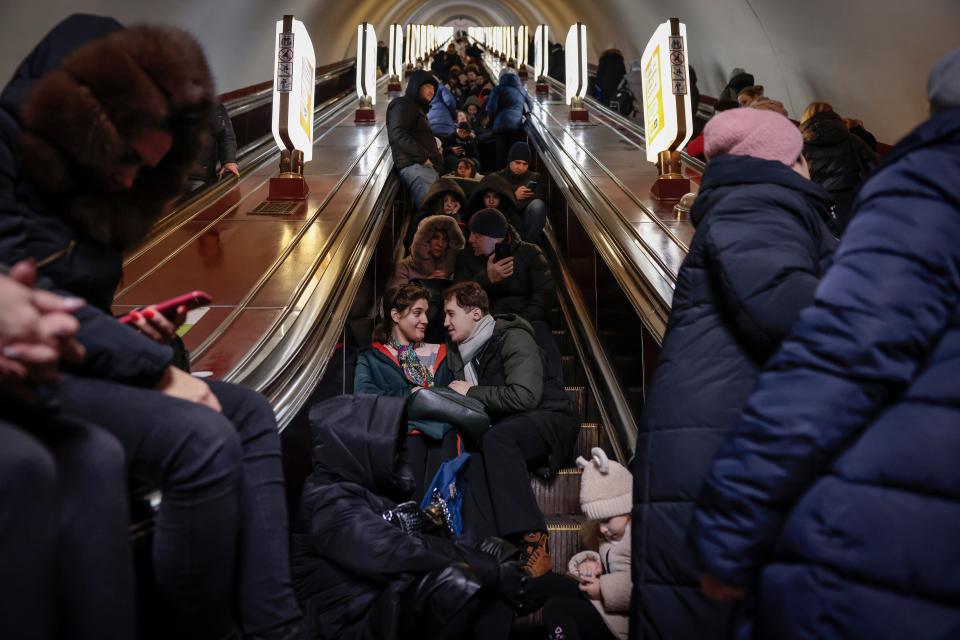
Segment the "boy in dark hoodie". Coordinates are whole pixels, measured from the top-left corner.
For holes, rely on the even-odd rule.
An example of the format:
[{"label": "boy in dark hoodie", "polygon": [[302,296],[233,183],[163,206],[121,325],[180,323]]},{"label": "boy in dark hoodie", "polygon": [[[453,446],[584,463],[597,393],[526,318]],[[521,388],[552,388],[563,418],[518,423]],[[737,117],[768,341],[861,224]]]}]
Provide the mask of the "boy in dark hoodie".
[{"label": "boy in dark hoodie", "polygon": [[541,240],[547,216],[547,207],[544,201],[540,173],[529,170],[532,155],[529,145],[524,142],[515,142],[509,150],[507,167],[498,173],[511,187],[517,202],[518,215],[516,220],[510,222],[516,227],[524,241],[539,244]]}]

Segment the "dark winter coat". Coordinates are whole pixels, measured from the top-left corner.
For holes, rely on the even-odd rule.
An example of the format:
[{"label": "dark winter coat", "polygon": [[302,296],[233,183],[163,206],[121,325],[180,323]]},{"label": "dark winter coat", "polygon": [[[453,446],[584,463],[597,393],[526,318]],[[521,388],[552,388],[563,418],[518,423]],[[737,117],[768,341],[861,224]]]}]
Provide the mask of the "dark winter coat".
[{"label": "dark winter coat", "polygon": [[413,164],[423,164],[429,159],[437,169],[442,168],[442,157],[437,146],[434,133],[426,116],[429,106],[419,95],[419,89],[424,84],[431,83],[436,88],[437,82],[429,72],[417,69],[409,78],[405,94],[394,99],[388,104],[386,119],[389,140],[395,168],[402,169]]},{"label": "dark winter coat", "polygon": [[[90,304],[77,314],[82,324],[77,338],[87,348],[86,360],[75,373],[142,386],[154,386],[173,360],[173,351],[118,323],[109,315],[113,294],[122,276],[122,251],[140,240],[162,209],[162,202],[180,193],[209,119],[212,85],[199,46],[176,31],[123,30],[114,20],[74,15],[58,25],[30,54],[0,97],[0,263],[13,264],[28,257],[38,261],[40,276],[55,290],[85,298]],[[72,169],[80,159],[92,169],[106,170],[127,149],[125,144],[112,148],[115,123],[64,110],[77,102],[63,97],[101,95],[108,90],[100,84],[141,73],[145,65],[155,68],[181,64],[186,58],[195,74],[183,81],[200,80],[196,113],[172,127],[174,150],[153,170],[142,169],[132,189],[107,195],[87,189],[89,177],[78,177]],[[168,107],[138,95],[116,97],[112,115],[127,123],[146,119]],[[83,89],[72,78],[83,78],[83,68],[92,68],[89,50],[64,62],[64,57],[87,42],[114,32],[101,46],[113,50],[115,57],[95,56],[98,77],[85,79]],[[50,71],[60,80],[56,90],[25,104],[30,89]],[[138,44],[161,35],[170,47],[137,48]],[[126,78],[125,88],[143,87],[143,75]],[[166,99],[174,99],[188,89],[171,84]],[[90,147],[90,139],[101,143],[95,155]],[[131,62],[127,65],[112,65],[120,56]],[[69,64],[70,75],[55,70]],[[157,76],[158,83],[172,79]],[[75,123],[64,129],[64,122]]]},{"label": "dark winter coat", "polygon": [[811,179],[823,186],[836,202],[835,213],[842,226],[846,226],[849,219],[849,211],[856,191],[876,165],[877,156],[861,139],[850,132],[839,115],[834,112],[823,112],[815,115],[800,127],[804,136],[803,153],[809,165]]},{"label": "dark winter coat", "polygon": [[456,126],[455,119],[457,108],[457,103],[453,94],[445,84],[439,84],[433,99],[430,104],[427,116],[431,130],[434,136],[442,139],[454,134]]},{"label": "dark winter coat", "polygon": [[[300,509],[294,528],[291,553],[294,586],[306,618],[313,625],[314,637],[344,640],[394,640],[399,631],[405,592],[427,573],[466,559],[472,564],[489,563],[489,559],[438,537],[409,535],[385,520],[382,514],[410,496],[415,488],[413,476],[397,467],[397,445],[403,431],[403,399],[380,396],[340,396],[314,406],[309,413],[314,445],[314,470],[305,483]],[[461,606],[481,588],[474,581],[453,581],[442,589],[450,606]]]},{"label": "dark winter coat", "polygon": [[[543,186],[539,172],[529,170],[521,174],[516,174],[508,167],[496,173],[508,183],[513,190],[514,196],[518,187],[525,186],[531,182],[536,182],[537,186],[532,197],[525,200],[517,200],[519,211],[522,213],[526,208],[529,203],[536,199],[543,199]],[[520,222],[515,219],[513,223]]]},{"label": "dark winter coat", "polygon": [[229,114],[222,103],[217,102],[212,113],[209,132],[205,137],[204,146],[199,154],[197,162],[191,170],[191,178],[205,181],[209,183],[216,182],[218,178],[217,167],[237,162],[237,141]]},{"label": "dark winter coat", "polygon": [[754,638],[851,638],[960,638],[957,568],[960,564],[960,473],[956,453],[960,447],[960,268],[960,107],[937,114],[901,142],[862,189],[854,205],[855,215],[812,307],[805,311],[778,353],[771,359],[730,439],[720,448],[703,490],[695,519],[694,540],[701,567],[722,581],[751,588],[757,596]]},{"label": "dark winter coat", "polygon": [[563,46],[558,43],[551,45],[549,56],[549,66],[548,75],[560,82],[565,82],[565,52]]},{"label": "dark winter coat", "polygon": [[490,114],[491,122],[490,129],[497,132],[502,131],[517,131],[522,128],[524,112],[532,109],[532,100],[520,80],[519,76],[513,73],[502,73],[498,84],[493,90],[485,103],[485,109]]},{"label": "dark winter coat", "polygon": [[488,256],[476,256],[471,248],[467,247],[457,257],[453,282],[474,281],[481,285],[489,296],[491,314],[517,314],[529,322],[545,320],[548,310],[554,306],[556,291],[550,268],[540,248],[536,245],[522,241],[514,228],[509,226],[508,235],[514,261],[514,274],[497,284],[490,282],[486,272]]},{"label": "dark winter coat", "polygon": [[494,191],[500,195],[500,202],[497,208],[507,219],[509,223],[515,226],[519,226],[520,218],[520,208],[513,189],[510,184],[500,175],[495,173],[484,176],[474,190],[469,203],[468,209],[471,214],[486,207],[483,200],[486,191]]},{"label": "dark winter coat", "polygon": [[836,242],[824,222],[829,212],[830,198],[822,188],[780,163],[744,156],[722,155],[708,163],[691,216],[696,232],[679,274],[666,333],[651,381],[633,463],[634,503],[632,527],[634,604],[631,614],[631,637],[643,639],[700,640],[723,637],[731,609],[708,601],[699,589],[699,576],[684,540],[699,489],[714,453],[735,423],[763,365],[786,336],[801,310],[811,304],[819,281],[827,267]]},{"label": "dark winter coat", "polygon": [[[496,316],[493,334],[488,342],[473,359],[479,382],[466,395],[483,403],[494,422],[512,415],[523,413],[529,415],[537,422],[540,434],[549,445],[548,469],[543,471],[544,475],[550,475],[563,466],[570,464],[574,445],[578,434],[579,422],[563,384],[562,359],[550,332],[545,324],[539,322],[537,330],[523,318],[510,314]],[[456,346],[448,342],[449,366],[455,380],[465,380],[464,363]]]},{"label": "dark winter coat", "polygon": [[601,53],[597,67],[595,85],[599,101],[603,104],[608,104],[615,97],[618,87],[626,72],[623,54],[618,49],[610,49]]}]

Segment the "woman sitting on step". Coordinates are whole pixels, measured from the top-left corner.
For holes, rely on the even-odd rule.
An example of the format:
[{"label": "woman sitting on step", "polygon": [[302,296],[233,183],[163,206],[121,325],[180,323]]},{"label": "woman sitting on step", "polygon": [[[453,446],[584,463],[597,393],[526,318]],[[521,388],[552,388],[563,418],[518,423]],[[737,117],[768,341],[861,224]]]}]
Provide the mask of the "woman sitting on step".
[{"label": "woman sitting on step", "polygon": [[[388,290],[383,299],[383,319],[375,329],[371,347],[360,352],[355,370],[354,393],[384,396],[406,397],[419,388],[447,385],[453,378],[446,364],[446,345],[423,342],[428,322],[429,291],[420,285],[408,283]],[[427,486],[443,462],[458,455],[459,444],[456,432],[447,424],[429,421],[408,423],[407,453],[416,483],[414,498],[419,503]]]}]

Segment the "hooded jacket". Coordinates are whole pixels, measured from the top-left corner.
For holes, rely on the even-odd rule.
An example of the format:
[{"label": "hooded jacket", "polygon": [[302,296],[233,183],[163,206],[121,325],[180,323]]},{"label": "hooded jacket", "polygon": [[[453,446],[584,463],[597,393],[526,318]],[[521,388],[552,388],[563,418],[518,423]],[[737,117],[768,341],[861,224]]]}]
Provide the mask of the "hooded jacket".
[{"label": "hooded jacket", "polygon": [[[474,131],[479,134],[485,129],[483,125],[483,115],[484,113],[483,106],[476,94],[479,93],[479,87],[477,87],[474,93],[468,96],[463,103],[462,110],[467,113],[470,124]],[[471,116],[467,110],[467,108],[472,105],[477,107],[477,112],[476,116]]]},{"label": "hooded jacket", "polygon": [[634,480],[634,507],[632,520],[634,609],[631,613],[631,634],[639,639],[705,640],[724,638],[732,607],[708,601],[699,588],[699,575],[684,536],[693,513],[695,499],[715,451],[736,422],[761,369],[788,333],[801,311],[812,303],[817,285],[828,266],[836,242],[825,224],[831,200],[823,189],[779,162],[729,154],[718,156],[708,163],[690,218],[697,229],[679,273],[666,333],[647,394],[632,469]]},{"label": "hooded jacket", "polygon": [[519,76],[513,73],[502,73],[498,84],[493,90],[485,102],[486,111],[490,114],[491,122],[490,129],[495,132],[511,130],[516,131],[522,128],[524,112],[532,109],[532,100],[520,80]]},{"label": "hooded jacket", "polygon": [[436,88],[438,83],[429,71],[417,70],[410,77],[404,95],[395,98],[388,104],[386,117],[388,136],[395,167],[399,170],[411,165],[424,163],[429,159],[437,170],[443,167],[443,160],[426,115],[430,105],[419,96],[420,87],[425,84],[431,84]]},{"label": "hooded jacket", "polygon": [[960,565],[960,493],[960,468],[956,463],[960,418],[960,293],[960,107],[937,113],[901,141],[862,188],[853,206],[854,215],[816,298],[762,374],[732,435],[718,451],[700,497],[692,534],[700,567],[726,584],[750,586],[757,597],[751,634],[756,638],[815,638],[826,628],[837,638],[955,638],[960,632],[956,567]]},{"label": "hooded jacket", "polygon": [[481,285],[489,296],[491,314],[517,314],[529,322],[544,320],[555,302],[556,291],[550,268],[540,248],[536,245],[522,241],[514,227],[508,226],[508,237],[514,260],[514,274],[499,283],[491,283],[487,275],[487,256],[476,256],[471,248],[465,249],[458,254],[455,267],[454,282],[474,281]]},{"label": "hooded jacket", "polygon": [[615,96],[619,85],[626,73],[626,69],[622,52],[616,49],[608,49],[601,54],[598,61],[595,84],[601,103],[607,105]]},{"label": "hooded jacket", "polygon": [[850,207],[857,190],[876,165],[877,156],[860,138],[850,132],[839,115],[834,112],[823,112],[815,115],[801,126],[804,139],[803,153],[809,165],[811,179],[821,185],[836,201],[836,215],[844,228],[848,224]]},{"label": "hooded jacket", "polygon": [[436,138],[446,138],[454,134],[456,126],[455,118],[457,109],[457,101],[447,85],[441,83],[437,87],[434,97],[431,102],[427,115],[431,130]]},{"label": "hooded jacket", "polygon": [[[162,27],[141,27],[125,30],[114,20],[75,14],[55,27],[24,61],[0,97],[0,262],[12,264],[28,257],[37,260],[41,279],[55,290],[85,298],[91,304],[77,313],[82,325],[77,337],[89,354],[76,373],[145,386],[154,386],[174,357],[171,350],[116,322],[109,314],[113,294],[122,276],[122,252],[140,241],[169,200],[180,194],[208,123],[212,97],[212,83],[203,53],[196,41],[183,31]],[[147,128],[163,128],[173,135],[173,147],[155,168],[141,168],[132,189],[108,194],[90,185],[128,155],[127,137]]]},{"label": "hooded jacket", "polygon": [[[537,424],[540,435],[549,445],[548,469],[541,470],[542,475],[550,476],[563,466],[569,464],[579,428],[579,422],[563,385],[562,358],[549,330],[544,324],[540,323],[536,329],[524,319],[513,314],[497,315],[493,333],[487,343],[473,358],[479,383],[468,391],[467,396],[481,401],[494,422],[519,413],[529,414]],[[448,366],[455,380],[465,380],[465,364],[456,345],[447,342]]]},{"label": "hooded jacket", "polygon": [[[419,224],[410,248],[411,253],[397,264],[393,275],[387,285],[388,289],[418,279],[430,279],[437,270],[446,273],[445,279],[453,279],[457,254],[465,247],[465,239],[455,218],[441,214],[424,218]],[[430,248],[431,237],[438,231],[446,233],[448,245],[443,255],[438,258],[432,256]]]},{"label": "hooded jacket", "polygon": [[460,203],[462,208],[458,211],[458,218],[462,217],[459,214],[464,213],[463,209],[467,203],[467,197],[463,189],[457,180],[447,176],[444,176],[433,183],[425,196],[421,210],[423,216],[439,215],[443,213],[443,205],[442,203],[444,194],[452,194]]},{"label": "hooded jacket", "polygon": [[493,191],[499,194],[501,199],[497,208],[507,219],[509,223],[515,226],[519,226],[519,206],[514,191],[511,187],[510,183],[497,173],[493,173],[483,177],[476,186],[470,200],[468,209],[471,214],[486,207],[483,200],[486,191]]},{"label": "hooded jacket", "polygon": [[[405,402],[399,398],[365,395],[336,397],[313,406],[309,414],[314,446],[314,471],[306,481],[292,540],[292,574],[297,595],[316,637],[349,640],[394,640],[400,631],[404,593],[427,573],[464,561],[489,570],[491,558],[437,537],[406,534],[385,519],[383,514],[414,493],[414,477],[400,465],[399,443],[405,428],[403,417]],[[431,608],[450,616],[482,588],[477,581],[461,577],[449,579],[439,591],[445,596]]]}]

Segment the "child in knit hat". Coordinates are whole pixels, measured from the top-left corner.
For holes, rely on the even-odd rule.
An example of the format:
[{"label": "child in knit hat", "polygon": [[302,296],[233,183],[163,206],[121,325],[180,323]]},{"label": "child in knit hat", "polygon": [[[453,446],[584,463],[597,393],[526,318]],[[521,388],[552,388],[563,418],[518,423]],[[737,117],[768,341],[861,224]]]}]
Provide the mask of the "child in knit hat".
[{"label": "child in knit hat", "polygon": [[632,587],[630,569],[631,564],[630,513],[632,506],[632,474],[622,465],[609,459],[601,448],[592,448],[590,461],[578,457],[577,464],[584,471],[581,479],[580,502],[583,513],[598,525],[603,538],[598,551],[582,551],[571,558],[568,565],[569,574],[577,579],[579,594],[568,588],[547,601],[543,609],[543,617],[550,640],[577,640],[581,638],[593,638],[607,640],[627,640],[629,628],[628,617]]}]

